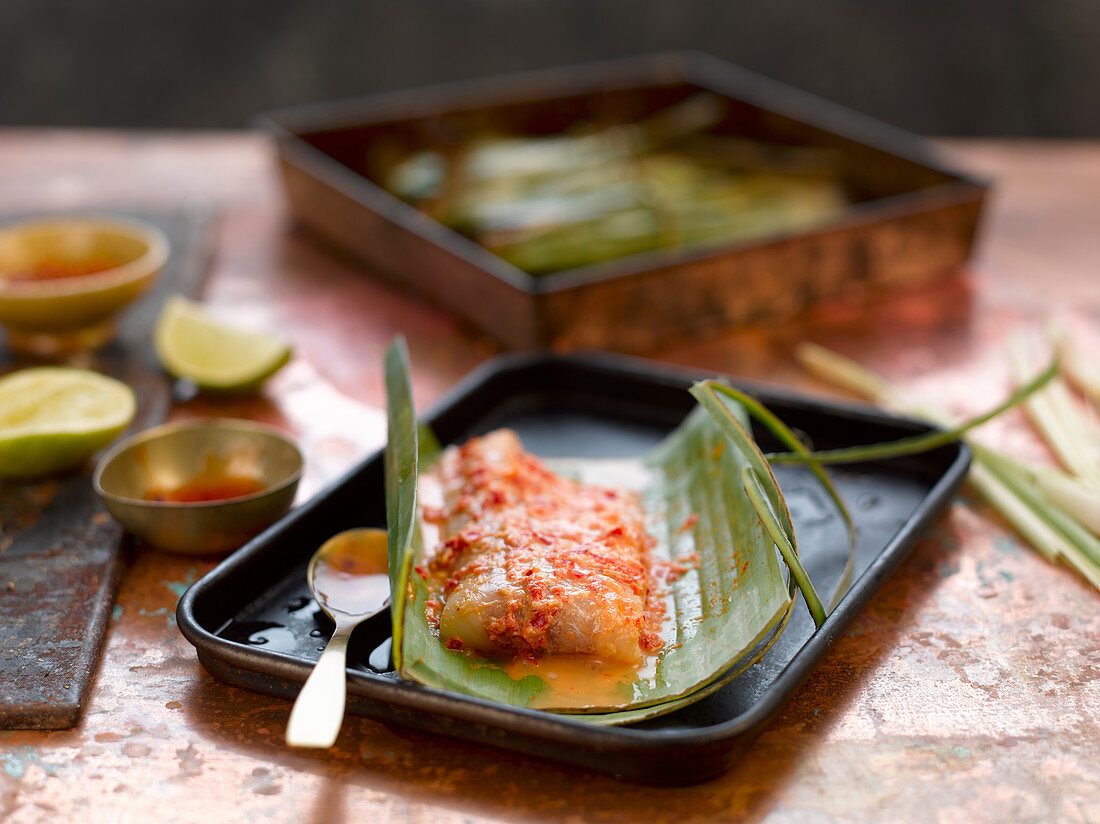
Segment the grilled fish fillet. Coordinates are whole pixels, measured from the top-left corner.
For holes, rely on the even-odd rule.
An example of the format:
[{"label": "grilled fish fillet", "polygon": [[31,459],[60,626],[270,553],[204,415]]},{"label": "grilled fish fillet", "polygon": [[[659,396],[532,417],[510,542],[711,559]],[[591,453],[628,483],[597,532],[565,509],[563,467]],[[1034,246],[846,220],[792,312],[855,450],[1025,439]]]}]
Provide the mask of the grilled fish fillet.
[{"label": "grilled fish fillet", "polygon": [[514,431],[502,429],[447,450],[425,480],[435,485],[437,505],[422,506],[421,517],[438,530],[439,542],[429,550],[426,574],[440,598],[436,602],[440,639],[451,648],[464,648],[491,655],[509,654],[535,657],[547,654],[587,655],[632,665],[660,647],[647,564],[650,544],[639,499],[632,493],[580,483],[554,475],[538,458],[524,451]]}]

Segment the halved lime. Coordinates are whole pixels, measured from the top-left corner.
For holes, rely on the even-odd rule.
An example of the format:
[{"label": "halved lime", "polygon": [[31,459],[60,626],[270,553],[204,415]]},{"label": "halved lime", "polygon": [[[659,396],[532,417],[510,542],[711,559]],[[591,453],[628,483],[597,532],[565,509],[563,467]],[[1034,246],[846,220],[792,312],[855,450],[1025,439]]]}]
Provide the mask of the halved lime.
[{"label": "halved lime", "polygon": [[31,477],[49,474],[77,465],[108,444],[129,425],[135,415],[136,405],[134,394],[127,385],[98,373],[80,369],[60,367],[40,367],[20,370],[0,378],[0,477]]},{"label": "halved lime", "polygon": [[220,391],[241,391],[256,388],[288,361],[292,350],[287,342],[267,332],[247,330],[232,326],[212,316],[199,304],[177,295],[169,298],[159,318],[155,332],[155,349],[162,365],[175,377],[188,379],[204,389]]}]

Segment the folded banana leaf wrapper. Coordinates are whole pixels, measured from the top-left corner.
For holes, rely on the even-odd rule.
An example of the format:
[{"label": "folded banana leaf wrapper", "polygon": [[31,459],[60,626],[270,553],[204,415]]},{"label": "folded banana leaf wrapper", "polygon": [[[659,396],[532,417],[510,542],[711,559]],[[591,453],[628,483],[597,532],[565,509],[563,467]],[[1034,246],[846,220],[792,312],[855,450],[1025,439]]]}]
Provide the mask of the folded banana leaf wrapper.
[{"label": "folded banana leaf wrapper", "polygon": [[[665,643],[652,662],[616,686],[616,695],[574,683],[573,694],[602,696],[586,703],[570,700],[549,669],[527,668],[520,678],[511,663],[445,648],[427,617],[428,583],[410,571],[425,555],[417,514],[417,480],[443,451],[429,428],[418,425],[412,400],[407,350],[401,338],[388,349],[386,360],[389,437],[385,462],[394,669],[403,677],[426,685],[518,706],[562,712],[596,724],[621,724],[665,714],[707,697],[758,661],[783,632],[800,590],[817,627],[828,615],[801,563],[789,509],[769,464],[805,464],[823,486],[849,531],[848,561],[828,607],[833,608],[850,585],[856,532],[849,512],[822,465],[850,463],[916,454],[951,443],[1035,393],[1058,375],[1057,359],[994,408],[957,426],[888,442],[813,452],[778,418],[749,395],[715,381],[700,381],[689,390],[700,404],[649,454],[629,461],[576,459],[557,467],[583,481],[635,489],[644,503],[649,534],[656,540],[655,559],[687,571],[667,584],[666,605],[669,624]],[[750,434],[750,416],[787,448],[787,452],[763,454]],[[569,678],[606,683],[607,672],[595,667],[568,669]]]},{"label": "folded banana leaf wrapper", "polygon": [[[422,561],[424,553],[417,512],[417,478],[442,452],[428,428],[418,425],[411,397],[407,353],[400,342],[388,351],[386,366],[389,436],[385,463],[394,665],[400,676],[422,684],[513,705],[569,713],[589,722],[609,724],[625,723],[664,714],[705,697],[754,664],[779,637],[795,604],[796,583],[776,545],[796,546],[789,511],[766,460],[750,435],[746,410],[733,399],[711,397],[706,406],[698,406],[675,431],[647,455],[629,461],[569,460],[568,473],[581,480],[599,483],[630,478],[644,503],[649,533],[656,539],[655,557],[678,563],[687,571],[668,584],[666,643],[633,681],[620,684],[612,700],[583,706],[555,705],[553,685],[536,673],[517,678],[504,659],[496,660],[445,647],[427,617],[428,583],[410,570]],[[755,501],[746,492],[746,482],[764,494]],[[600,678],[598,673],[578,669],[572,677]]]}]

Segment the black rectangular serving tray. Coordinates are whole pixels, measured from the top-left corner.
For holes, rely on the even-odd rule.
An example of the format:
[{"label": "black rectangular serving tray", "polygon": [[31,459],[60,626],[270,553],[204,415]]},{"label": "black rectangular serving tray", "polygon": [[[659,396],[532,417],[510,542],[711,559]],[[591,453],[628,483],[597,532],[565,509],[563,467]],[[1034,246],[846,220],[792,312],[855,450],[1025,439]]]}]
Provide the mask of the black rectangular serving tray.
[{"label": "black rectangular serving tray", "polygon": [[[388,667],[389,616],[370,621],[357,631],[348,656],[348,710],[383,721],[579,766],[644,783],[687,784],[713,778],[734,763],[903,558],[921,532],[950,499],[965,477],[970,452],[957,443],[919,455],[833,469],[837,485],[853,512],[859,531],[855,578],[849,592],[818,631],[800,602],[783,636],[758,664],[707,699],[671,714],[627,727],[598,727],[560,715],[511,707],[402,681]],[[356,526],[385,526],[382,452],[377,453],[216,567],[187,591],[177,608],[178,625],[208,672],[227,682],[288,699],[297,695],[332,628],[308,593],[304,569],[314,549],[335,532]],[[638,455],[678,425],[694,404],[686,388],[706,374],[611,356],[562,356],[538,353],[498,356],[465,379],[424,417],[445,445],[502,426],[514,427],[529,450],[547,457]],[[782,390],[733,382],[755,394],[790,426],[805,433],[818,449],[882,441],[929,431],[929,426],[860,406],[803,397]],[[823,597],[832,591],[846,560],[846,533],[827,496],[804,467],[777,467],[777,475],[791,508],[805,566]],[[759,431],[756,435],[765,449],[776,446]]]},{"label": "black rectangular serving tray", "polygon": [[[257,123],[272,136],[290,211],[312,232],[369,265],[374,272],[457,314],[511,348],[603,349],[641,354],[661,349],[670,340],[703,337],[746,322],[778,322],[821,300],[864,297],[895,288],[928,284],[959,267],[969,256],[987,187],[984,181],[953,168],[931,142],[702,53],[655,54],[292,107],[264,114]],[[704,90],[722,100],[726,114],[710,131],[774,143],[824,147],[840,155],[843,181],[853,204],[818,227],[702,249],[666,249],[534,277],[386,191],[381,181],[395,154],[427,148],[446,150],[479,133],[554,135],[584,124],[606,125],[635,122]]]}]

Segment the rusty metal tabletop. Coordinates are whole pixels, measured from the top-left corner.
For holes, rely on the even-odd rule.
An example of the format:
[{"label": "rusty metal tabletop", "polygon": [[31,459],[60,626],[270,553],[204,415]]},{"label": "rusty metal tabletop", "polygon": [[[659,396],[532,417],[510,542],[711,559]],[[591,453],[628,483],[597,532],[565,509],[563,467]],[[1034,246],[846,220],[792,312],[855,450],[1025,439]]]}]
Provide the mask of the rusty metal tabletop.
[{"label": "rusty metal tabletop", "polygon": [[[716,781],[682,790],[648,788],[349,717],[335,748],[324,752],[289,750],[282,740],[289,704],[219,683],[205,673],[172,623],[178,595],[216,562],[139,549],[129,559],[88,711],[79,728],[61,732],[0,732],[0,821],[67,821],[617,821],[1100,821],[1100,596],[1070,572],[1043,562],[982,505],[963,495],[935,525],[736,768]],[[296,340],[296,357],[258,399],[184,402],[173,415],[228,414],[274,421],[299,433],[310,464],[301,495],[308,495],[383,441],[381,350],[396,331],[409,336],[418,404],[428,403],[496,348],[445,315],[369,278],[289,225],[266,143],[250,134],[0,130],[0,208],[8,210],[206,203],[220,215],[206,300],[248,321],[277,328]],[[1100,143],[954,141],[946,147],[977,172],[995,175],[996,189],[974,266],[938,286],[869,305],[832,304],[781,330],[751,329],[659,353],[662,360],[829,392],[800,373],[789,355],[794,342],[808,337],[850,354],[916,393],[964,413],[982,410],[1009,387],[1001,346],[1006,335],[1059,310],[1100,338]],[[1020,414],[992,424],[988,437],[1024,457],[1046,456]]]}]

